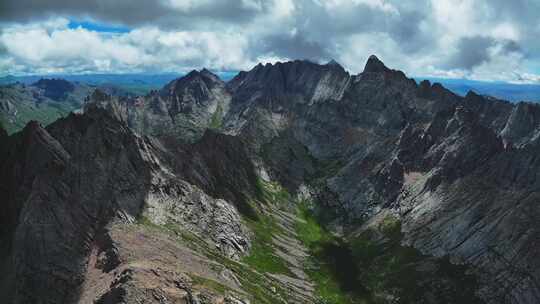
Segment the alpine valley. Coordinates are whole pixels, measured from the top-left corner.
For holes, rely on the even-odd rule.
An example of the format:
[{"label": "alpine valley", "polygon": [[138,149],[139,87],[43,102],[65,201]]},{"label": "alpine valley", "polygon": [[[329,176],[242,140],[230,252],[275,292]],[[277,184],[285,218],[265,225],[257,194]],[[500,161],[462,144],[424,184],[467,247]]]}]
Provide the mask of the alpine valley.
[{"label": "alpine valley", "polygon": [[335,61],[322,65],[303,60],[256,66],[225,82],[208,70],[193,71],[144,96],[135,97],[105,89],[44,80],[28,86],[16,84],[0,96],[0,107],[8,114],[46,106],[63,110],[61,117],[45,127],[33,120],[26,124],[6,114],[9,132],[0,127],[0,298],[2,303],[190,303],[270,304],[279,303],[497,303],[540,304],[540,104],[512,103],[470,92],[463,97],[429,81],[415,82],[402,72],[388,68],[375,55],[370,57],[361,74],[351,75]]}]

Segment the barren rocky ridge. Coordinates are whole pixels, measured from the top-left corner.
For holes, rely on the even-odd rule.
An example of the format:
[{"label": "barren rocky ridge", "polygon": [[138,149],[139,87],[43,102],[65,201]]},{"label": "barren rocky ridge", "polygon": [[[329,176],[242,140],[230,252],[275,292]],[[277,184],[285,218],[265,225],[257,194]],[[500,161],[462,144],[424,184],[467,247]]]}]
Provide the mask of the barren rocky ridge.
[{"label": "barren rocky ridge", "polygon": [[514,104],[471,92],[465,97],[457,96],[439,84],[418,83],[371,56],[363,72],[353,76],[335,62],[322,65],[302,60],[257,66],[225,83],[208,70],[194,71],[143,97],[118,97],[96,90],[86,100],[83,114],[72,114],[45,127],[31,121],[23,130],[10,136],[0,131],[0,198],[4,211],[0,215],[1,260],[0,296],[11,303],[539,303],[540,299],[539,163],[540,106],[528,103]]}]

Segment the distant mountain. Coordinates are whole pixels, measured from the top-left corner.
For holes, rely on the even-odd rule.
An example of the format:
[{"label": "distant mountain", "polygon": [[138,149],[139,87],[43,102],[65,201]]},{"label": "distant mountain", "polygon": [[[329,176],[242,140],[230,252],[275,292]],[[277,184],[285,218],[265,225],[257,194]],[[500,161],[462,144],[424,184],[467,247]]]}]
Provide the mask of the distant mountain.
[{"label": "distant mountain", "polygon": [[219,128],[224,114],[229,109],[230,96],[226,89],[225,83],[216,75],[204,69],[200,71],[194,70],[183,77],[173,80],[159,90],[151,91],[148,95],[129,98],[116,97],[97,90],[88,100],[84,107],[92,107],[96,106],[111,109],[120,120],[126,122],[129,127],[140,133],[151,135],[173,135],[187,141],[193,141],[201,137],[208,127]]},{"label": "distant mountain", "polygon": [[[500,82],[472,81],[474,80],[458,79],[426,78],[433,82],[438,82],[442,84],[447,88],[459,95],[464,96],[471,90],[483,95],[487,95],[515,102],[523,101],[540,102],[540,84],[516,84]],[[422,77],[418,77],[417,80],[422,80]]]},{"label": "distant mountain", "polygon": [[[12,133],[21,129],[31,120],[36,120],[46,125],[67,114],[72,111],[80,110],[85,98],[93,92],[98,86],[84,84],[77,82],[71,82],[64,79],[48,79],[42,78],[28,85],[18,82],[5,85],[0,85],[0,119],[8,133]],[[112,86],[100,86],[100,89],[114,95],[123,96],[129,95],[126,91]]]},{"label": "distant mountain", "polygon": [[[101,86],[106,86],[120,88],[134,95],[145,95],[154,90],[158,90],[166,84],[175,79],[186,74],[181,73],[170,73],[166,74],[99,74],[65,75],[33,76],[9,76],[0,77],[0,85],[7,84],[12,84],[19,82],[26,84],[32,84],[42,78],[58,78],[90,85]],[[501,82],[478,81],[463,79],[457,79],[426,77],[414,77],[417,82],[427,79],[434,83],[441,83],[448,89],[461,96],[465,96],[470,90],[474,91],[482,95],[487,95],[515,102],[523,101],[540,102],[540,84],[516,84]],[[216,73],[222,80],[226,82],[232,79],[238,73],[234,72],[222,72]]]},{"label": "distant mountain", "polygon": [[[183,73],[165,73],[161,74],[87,74],[73,75],[63,74],[42,76],[38,75],[22,76],[13,76],[9,75],[4,77],[0,77],[0,85],[5,84],[12,84],[19,82],[29,85],[43,78],[50,78],[63,79],[72,82],[78,82],[84,84],[95,86],[106,86],[120,88],[134,95],[145,95],[152,90],[157,90],[161,88],[166,84],[175,79],[184,75]],[[237,74],[234,72],[221,72],[217,74],[225,81],[229,80]]]},{"label": "distant mountain", "polygon": [[8,75],[6,76],[0,77],[0,85],[11,84],[16,83],[18,80],[18,78],[14,76],[10,75]]}]

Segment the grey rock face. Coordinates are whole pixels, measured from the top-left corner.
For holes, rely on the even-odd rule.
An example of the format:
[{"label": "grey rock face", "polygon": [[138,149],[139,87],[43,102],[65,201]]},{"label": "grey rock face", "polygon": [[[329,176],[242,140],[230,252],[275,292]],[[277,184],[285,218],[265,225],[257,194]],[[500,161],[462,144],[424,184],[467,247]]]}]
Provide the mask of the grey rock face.
[{"label": "grey rock face", "polygon": [[9,248],[4,257],[13,266],[13,303],[52,303],[73,301],[84,278],[85,257],[90,244],[101,224],[109,220],[117,211],[131,217],[139,213],[149,172],[146,166],[133,167],[132,163],[142,163],[137,147],[137,140],[127,128],[117,128],[117,124],[105,115],[93,115],[78,118],[73,116],[57,122],[47,131],[35,123],[30,123],[23,131],[9,138],[9,145],[12,149],[4,160],[2,168],[3,184],[10,185],[2,192],[3,203],[7,205],[10,230],[3,232],[2,236]]},{"label": "grey rock face", "polygon": [[375,55],[371,55],[368,59],[364,69],[364,73],[377,73],[388,72],[389,70],[384,64],[384,63],[379,60]]},{"label": "grey rock face", "polygon": [[[230,81],[227,86],[234,95],[235,102],[245,103],[254,101],[252,94],[259,90],[261,96],[256,98],[263,98],[267,102],[285,102],[292,103],[296,102],[305,103],[312,103],[323,100],[330,99],[339,99],[343,91],[347,84],[348,74],[340,65],[327,65],[323,66],[307,61],[298,61],[293,62],[259,65],[247,73],[241,73]],[[297,97],[297,99],[291,101],[283,100],[288,97]]]},{"label": "grey rock face", "polygon": [[339,100],[348,86],[351,78],[349,74],[339,65],[328,65],[322,66],[306,61],[296,61],[286,63],[268,64],[264,66],[260,64],[248,72],[242,72],[228,83],[227,87],[233,96],[230,110],[225,119],[224,129],[232,134],[247,133],[251,132],[245,130],[241,131],[244,125],[249,125],[250,117],[261,111],[271,111],[268,120],[272,122],[278,130],[282,129],[292,121],[290,115],[299,111],[307,111],[312,105],[327,101]]},{"label": "grey rock face", "polygon": [[[478,126],[476,119],[456,128],[453,134],[440,137],[424,154],[430,164],[427,170],[412,170],[416,175],[409,173],[408,180],[397,202],[404,220],[404,228],[407,236],[406,241],[425,252],[438,256],[449,255],[458,263],[467,263],[479,267],[479,274],[485,284],[480,294],[489,302],[534,303],[538,298],[536,283],[538,275],[538,265],[530,257],[539,253],[535,235],[537,229],[533,219],[538,215],[538,210],[534,207],[535,193],[531,174],[535,177],[536,165],[525,150],[504,149],[501,138],[492,130]],[[524,168],[524,161],[528,165],[528,174],[517,168]],[[448,122],[455,120],[455,115]]]},{"label": "grey rock face", "polygon": [[183,144],[173,137],[164,137],[160,139],[162,150],[161,154],[164,163],[168,165],[173,173],[178,176],[203,190],[208,194],[214,197],[224,199],[235,205],[239,212],[247,217],[254,218],[255,214],[249,202],[250,198],[256,197],[260,191],[257,185],[257,176],[255,167],[251,161],[243,141],[239,138],[207,130],[199,141],[192,144]]},{"label": "grey rock face", "polygon": [[[0,134],[0,195],[5,213],[0,213],[0,239],[7,245],[0,250],[3,263],[0,268],[7,275],[0,281],[1,291],[16,303],[74,302],[83,281],[91,249],[102,243],[108,223],[120,221],[131,222],[141,215],[158,225],[177,225],[199,237],[229,258],[238,259],[250,249],[250,233],[242,223],[242,216],[253,219],[257,217],[249,200],[260,195],[257,170],[263,171],[293,192],[305,192],[308,184],[331,225],[346,235],[364,223],[385,214],[394,214],[400,218],[404,245],[411,245],[427,255],[438,257],[448,256],[453,263],[468,264],[481,283],[478,293],[488,303],[540,303],[540,258],[539,193],[540,106],[526,103],[514,104],[469,92],[466,97],[457,96],[440,85],[425,81],[418,84],[403,73],[389,68],[373,55],[361,74],[351,75],[335,62],[324,65],[303,61],[258,65],[248,72],[242,72],[226,84],[206,70],[193,72],[144,97],[119,99],[97,91],[89,98],[84,115],[72,115],[44,129],[32,122],[21,132],[9,137]],[[118,288],[133,292],[131,299],[148,296],[120,282]],[[122,262],[111,258],[111,263],[96,263],[108,269]],[[115,257],[115,250],[103,250],[101,256]],[[46,300],[35,295],[47,295]]]},{"label": "grey rock face", "polygon": [[510,144],[518,146],[522,146],[538,137],[540,124],[540,108],[534,104],[532,104],[521,102],[514,106],[505,126],[501,133],[502,137]]},{"label": "grey rock face", "polygon": [[[418,85],[399,71],[391,70],[375,57],[370,57],[362,74],[350,76],[334,65],[318,65],[298,61],[273,65],[259,65],[249,72],[242,72],[228,84],[232,97],[231,110],[226,118],[226,130],[242,137],[258,152],[264,147],[271,147],[264,160],[272,175],[293,188],[300,187],[298,180],[314,173],[313,164],[333,162],[337,166],[329,170],[322,187],[323,208],[338,210],[336,224],[353,226],[358,219],[366,220],[384,210],[392,209],[401,214],[406,242],[428,254],[439,256],[449,255],[453,261],[472,265],[482,279],[481,295],[487,302],[534,303],[540,301],[539,295],[538,236],[538,225],[533,222],[539,210],[533,202],[538,193],[535,186],[538,169],[533,155],[538,143],[538,105],[523,103],[515,105],[471,92],[463,99],[439,85],[424,81]],[[315,161],[291,161],[283,151],[299,145],[305,147],[307,152]]]},{"label": "grey rock face", "polygon": [[[249,248],[249,237],[233,204],[224,200],[211,198],[195,185],[187,182],[173,173],[175,169],[168,166],[170,154],[158,141],[139,137],[107,111],[94,107],[82,115],[73,114],[54,123],[45,130],[37,122],[32,122],[21,132],[2,140],[2,158],[0,175],[3,187],[0,194],[4,211],[0,219],[3,227],[0,236],[2,240],[2,268],[6,275],[1,287],[3,298],[14,303],[63,303],[76,302],[84,279],[90,251],[108,223],[116,220],[131,222],[148,208],[152,220],[163,221],[163,217],[214,243],[228,256],[239,257]],[[197,157],[198,168],[208,168],[206,172],[184,170],[185,176],[202,181],[215,181],[208,175],[214,165],[204,163],[210,159],[198,156],[197,147],[184,146],[184,156]],[[248,170],[253,167],[244,167],[241,163],[249,163],[248,158],[235,161],[234,169],[227,169],[228,163],[221,163],[222,175],[239,170]],[[214,185],[206,185],[228,199],[235,196]],[[176,162],[192,162],[188,159]],[[239,151],[241,145],[233,148]]]},{"label": "grey rock face", "polygon": [[175,224],[198,236],[209,241],[227,257],[237,260],[249,250],[249,232],[241,223],[241,219],[236,209],[228,201],[213,198],[189,183],[178,181],[174,184],[169,180],[156,182],[146,199],[145,214],[154,224],[166,225]]},{"label": "grey rock face", "polygon": [[193,71],[181,78],[174,80],[158,91],[153,91],[148,96],[128,98],[124,97],[103,96],[102,91],[90,96],[86,103],[85,108],[97,106],[105,108],[115,113],[117,117],[138,133],[157,136],[174,134],[177,138],[190,142],[200,139],[207,128],[220,129],[223,118],[228,111],[231,97],[225,87],[225,83],[209,71],[204,69],[200,71]]}]

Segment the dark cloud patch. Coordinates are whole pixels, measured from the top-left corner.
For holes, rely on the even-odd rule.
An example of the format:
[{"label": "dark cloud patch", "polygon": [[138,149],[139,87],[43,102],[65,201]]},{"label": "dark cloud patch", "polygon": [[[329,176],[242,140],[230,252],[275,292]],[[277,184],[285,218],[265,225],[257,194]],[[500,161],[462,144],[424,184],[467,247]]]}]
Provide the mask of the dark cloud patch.
[{"label": "dark cloud patch", "polygon": [[7,50],[5,46],[4,45],[0,43],[0,56],[6,55],[7,54]]},{"label": "dark cloud patch", "polygon": [[535,60],[540,60],[540,44],[537,39],[540,35],[540,1],[536,0],[514,0],[510,1],[506,0],[489,0],[488,5],[491,19],[496,23],[507,22],[517,27],[521,35],[523,43],[522,45],[524,57]]},{"label": "dark cloud patch", "polygon": [[0,2],[0,20],[4,22],[28,22],[47,18],[53,16],[63,16],[92,17],[98,19],[106,19],[110,22],[123,22],[131,25],[133,20],[148,18],[152,18],[166,13],[165,8],[160,5],[145,5],[146,1],[142,0],[127,1],[123,0],[117,1],[80,1],[58,0],[45,1],[33,0],[6,0]]},{"label": "dark cloud patch", "polygon": [[421,24],[427,17],[425,12],[418,10],[413,11],[401,11],[399,15],[395,17],[389,25],[388,33],[396,42],[400,46],[402,51],[406,53],[415,53],[428,48],[432,47],[437,40],[432,33],[421,28]]},{"label": "dark cloud patch", "polygon": [[514,0],[510,1],[506,0],[490,0],[489,3],[493,17],[502,21],[511,21],[520,20],[529,25],[534,24],[539,25],[538,15],[540,11],[540,2],[536,0]]},{"label": "dark cloud patch", "polygon": [[278,35],[267,37],[256,46],[256,53],[268,53],[280,57],[295,59],[306,59],[314,61],[321,61],[330,58],[331,53],[322,44],[316,41],[310,41],[303,32],[298,32],[293,35]]},{"label": "dark cloud patch", "polygon": [[130,26],[149,25],[156,25],[167,28],[181,27],[188,28],[199,26],[203,26],[207,23],[223,22],[228,23],[247,23],[259,13],[263,13],[268,7],[268,3],[262,0],[257,0],[253,6],[246,5],[241,1],[234,0],[224,1],[193,1],[194,5],[185,9],[178,9],[164,1],[130,0],[89,0],[81,1],[59,0],[1,0],[0,5],[0,22],[25,22],[44,19],[54,16],[67,16],[81,18],[89,18],[110,23],[117,23]]},{"label": "dark cloud patch", "polygon": [[[335,40],[355,34],[385,33],[401,47],[397,51],[409,54],[418,52],[432,46],[437,42],[432,33],[424,30],[421,26],[422,22],[428,18],[430,10],[429,0],[417,0],[414,5],[406,4],[402,1],[384,2],[390,6],[385,9],[378,6],[352,2],[329,8],[322,5],[315,5],[312,0],[294,1],[297,9],[294,16],[294,27],[302,31],[309,41],[317,41],[321,45],[331,46]],[[326,53],[331,53],[334,49],[327,49]],[[339,57],[340,54],[332,54],[332,57]]]},{"label": "dark cloud patch", "polygon": [[262,54],[294,59],[307,59],[319,62],[327,61],[331,58],[339,58],[341,54],[337,53],[337,45],[341,39],[355,34],[366,33],[383,32],[388,30],[388,25],[396,22],[395,18],[392,13],[384,11],[380,8],[361,3],[352,2],[334,6],[329,6],[310,0],[294,1],[295,9],[285,24],[276,24],[273,31],[263,36],[253,37],[249,51],[251,59],[255,59]]},{"label": "dark cloud patch", "polygon": [[338,6],[330,9],[321,5],[316,5],[312,0],[296,1],[297,7],[295,14],[295,27],[310,35],[312,39],[323,40],[356,33],[379,31],[384,31],[389,18],[388,13],[376,8],[361,3]]},{"label": "dark cloud patch", "polygon": [[523,50],[520,44],[515,41],[509,40],[503,42],[503,49],[504,53],[508,53],[517,52],[522,53],[523,51]]},{"label": "dark cloud patch", "polygon": [[475,67],[487,62],[491,59],[490,48],[500,46],[501,48],[500,53],[505,54],[516,52],[522,53],[522,49],[517,42],[509,40],[497,40],[491,37],[483,36],[475,36],[473,37],[467,37],[460,39],[457,45],[457,52],[451,57],[449,59],[444,67],[446,68],[455,69],[471,70]]},{"label": "dark cloud patch", "polygon": [[493,46],[495,42],[493,38],[487,37],[475,36],[477,37],[468,37],[460,39],[457,46],[458,50],[449,60],[447,66],[449,68],[453,68],[469,70],[489,60],[489,48]]}]

